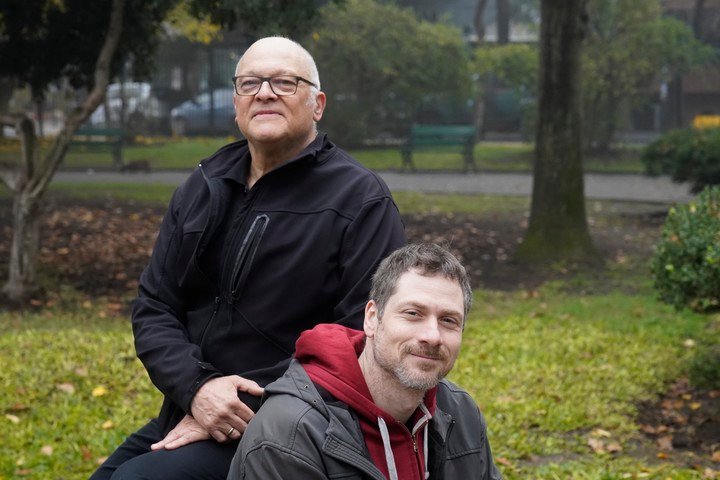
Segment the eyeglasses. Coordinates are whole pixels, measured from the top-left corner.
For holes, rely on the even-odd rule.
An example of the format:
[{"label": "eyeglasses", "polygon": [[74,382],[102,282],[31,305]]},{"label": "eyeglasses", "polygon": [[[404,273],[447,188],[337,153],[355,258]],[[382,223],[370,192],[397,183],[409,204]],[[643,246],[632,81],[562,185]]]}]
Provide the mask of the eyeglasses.
[{"label": "eyeglasses", "polygon": [[257,94],[266,80],[269,84],[271,89],[275,95],[282,96],[289,96],[295,94],[297,90],[299,82],[305,82],[313,87],[318,88],[314,83],[299,76],[283,75],[279,76],[268,77],[250,76],[236,76],[232,77],[233,84],[237,95],[244,96],[252,96]]}]

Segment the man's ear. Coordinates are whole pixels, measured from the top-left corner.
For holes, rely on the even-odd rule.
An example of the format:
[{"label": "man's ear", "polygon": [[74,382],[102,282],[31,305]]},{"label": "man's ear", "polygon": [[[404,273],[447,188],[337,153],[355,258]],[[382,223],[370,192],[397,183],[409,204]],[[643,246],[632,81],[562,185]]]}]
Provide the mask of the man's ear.
[{"label": "man's ear", "polygon": [[376,303],[371,299],[366,305],[365,310],[364,323],[363,327],[366,337],[370,338],[374,337],[375,332],[377,328],[379,320],[378,315],[378,309]]},{"label": "man's ear", "polygon": [[326,95],[321,91],[317,93],[313,110],[313,120],[318,123],[321,119],[326,105]]}]

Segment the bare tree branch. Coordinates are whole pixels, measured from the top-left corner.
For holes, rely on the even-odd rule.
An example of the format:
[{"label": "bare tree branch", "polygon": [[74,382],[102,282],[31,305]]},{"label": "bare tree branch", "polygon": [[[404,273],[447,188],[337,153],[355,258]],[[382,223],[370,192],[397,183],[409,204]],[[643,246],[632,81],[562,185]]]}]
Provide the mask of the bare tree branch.
[{"label": "bare tree branch", "polygon": [[73,135],[84,121],[88,118],[104,99],[106,90],[110,80],[110,66],[121,37],[125,4],[125,0],[113,0],[109,28],[96,63],[93,88],[83,102],[72,110],[66,119],[63,127],[53,144],[50,151],[41,163],[37,177],[31,179],[31,195],[40,195],[47,187],[64,157]]}]

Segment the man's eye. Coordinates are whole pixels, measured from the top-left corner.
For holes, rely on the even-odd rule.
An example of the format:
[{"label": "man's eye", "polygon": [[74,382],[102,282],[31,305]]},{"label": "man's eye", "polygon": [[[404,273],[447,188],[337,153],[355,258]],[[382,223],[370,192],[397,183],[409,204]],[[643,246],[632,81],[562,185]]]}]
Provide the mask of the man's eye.
[{"label": "man's eye", "polygon": [[460,321],[458,319],[451,317],[444,317],[440,320],[447,325],[456,326],[460,325]]},{"label": "man's eye", "polygon": [[248,89],[255,88],[259,84],[259,80],[255,79],[246,79],[241,82],[240,87],[244,89]]}]

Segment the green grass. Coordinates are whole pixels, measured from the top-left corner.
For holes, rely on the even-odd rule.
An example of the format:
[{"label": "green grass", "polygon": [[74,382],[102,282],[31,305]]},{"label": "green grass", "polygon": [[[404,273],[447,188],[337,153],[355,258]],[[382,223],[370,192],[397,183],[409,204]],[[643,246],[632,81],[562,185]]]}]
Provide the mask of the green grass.
[{"label": "green grass", "polygon": [[[136,143],[122,149],[125,162],[148,161],[153,170],[191,169],[222,146],[235,139],[231,137],[212,137],[172,138],[168,137],[146,138],[139,137]],[[518,142],[483,142],[476,144],[475,154],[476,163],[481,170],[494,171],[517,171],[528,172],[532,170],[533,144]],[[639,160],[639,148],[627,146],[618,153],[605,157],[589,156],[585,159],[586,172],[596,172],[642,173],[643,168]],[[414,154],[414,161],[418,170],[462,170],[463,162],[459,149],[451,147],[439,147],[434,149],[420,150]],[[71,147],[63,163],[63,168],[85,169],[89,168],[108,169],[113,165],[110,150],[84,149],[80,147]],[[402,163],[399,148],[356,149],[349,152],[368,168],[378,170],[399,169]],[[0,144],[0,162],[16,160],[19,150],[19,143],[5,139]],[[49,142],[41,142],[41,154],[49,149]]]},{"label": "green grass", "polygon": [[[695,351],[682,345],[685,340],[720,343],[720,315],[704,316],[686,311],[677,312],[655,300],[645,269],[637,268],[637,261],[611,265],[605,276],[586,275],[547,284],[533,292],[475,291],[475,305],[464,334],[463,348],[451,378],[466,388],[479,403],[488,421],[490,441],[501,471],[507,480],[534,479],[541,480],[702,479],[702,473],[689,467],[636,454],[636,446],[650,443],[640,435],[634,420],[638,401],[656,398],[672,380],[687,373]],[[101,298],[89,298],[62,286],[45,304],[27,312],[0,312],[0,411],[0,478],[67,479],[86,478],[123,439],[157,413],[161,399],[134,353],[129,322],[125,315],[113,315],[118,307]],[[486,214],[527,211],[527,198],[400,193],[395,197],[403,212],[441,211]],[[78,187],[55,185],[52,194],[86,198],[107,195],[165,205],[173,188],[142,185],[98,185]],[[600,429],[611,435],[600,439],[618,443],[623,450],[615,454],[594,454],[587,443]],[[594,209],[614,208],[594,201]]]},{"label": "green grass", "polygon": [[[654,398],[669,381],[686,372],[692,352],[683,346],[683,339],[698,339],[710,335],[720,342],[720,332],[706,329],[707,317],[687,312],[680,313],[655,301],[651,292],[632,296],[619,292],[593,296],[564,293],[560,282],[543,288],[530,299],[520,293],[477,292],[475,311],[466,329],[461,357],[450,377],[469,390],[486,414],[495,455],[506,460],[503,471],[507,479],[544,478],[638,478],[630,476],[644,470],[659,473],[649,478],[701,478],[695,471],[639,460],[632,456],[634,443],[641,438],[633,421],[638,401]],[[624,451],[614,457],[591,453],[587,441],[598,428],[611,433],[609,440],[620,444]],[[552,461],[560,457],[578,460],[575,467]],[[529,466],[528,459],[547,466]]]},{"label": "green grass", "polygon": [[[506,479],[620,479],[639,472],[650,473],[646,478],[700,479],[695,470],[633,458],[633,444],[640,439],[633,418],[636,402],[656,396],[666,383],[685,371],[692,352],[681,345],[685,339],[720,335],[705,328],[709,318],[686,312],[677,312],[656,302],[650,293],[632,296],[617,292],[596,296],[563,293],[562,284],[551,284],[534,295],[477,291],[474,311],[464,333],[463,350],[451,378],[468,389],[481,406],[487,418],[492,445]],[[0,478],[38,478],[85,478],[110,451],[156,412],[161,400],[134,355],[128,319],[111,315],[112,305],[64,290],[39,312],[0,313],[0,361],[4,367],[0,391],[0,445]],[[586,444],[594,429],[606,430],[624,449],[614,456],[593,454]]]}]

